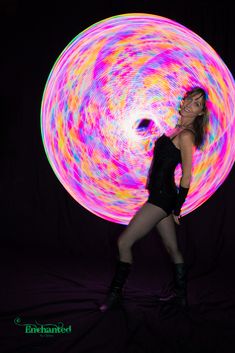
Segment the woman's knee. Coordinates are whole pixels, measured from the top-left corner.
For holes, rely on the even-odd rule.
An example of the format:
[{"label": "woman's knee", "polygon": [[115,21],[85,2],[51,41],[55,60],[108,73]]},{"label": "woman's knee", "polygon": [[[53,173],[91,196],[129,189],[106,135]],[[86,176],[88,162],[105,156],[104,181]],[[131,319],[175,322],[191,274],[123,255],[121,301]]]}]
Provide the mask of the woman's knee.
[{"label": "woman's knee", "polygon": [[131,248],[131,245],[127,238],[125,238],[124,234],[118,238],[117,243],[119,250],[125,250]]}]

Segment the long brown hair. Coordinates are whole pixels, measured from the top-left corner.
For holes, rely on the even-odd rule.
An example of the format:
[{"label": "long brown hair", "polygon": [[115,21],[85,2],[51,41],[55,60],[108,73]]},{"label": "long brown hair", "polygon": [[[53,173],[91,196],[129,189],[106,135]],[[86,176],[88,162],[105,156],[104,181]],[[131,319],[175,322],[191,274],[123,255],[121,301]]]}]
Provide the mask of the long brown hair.
[{"label": "long brown hair", "polygon": [[203,115],[198,115],[194,120],[192,124],[193,128],[195,132],[195,145],[197,149],[202,150],[203,150],[204,145],[207,133],[208,126],[209,120],[209,114],[208,109],[206,104],[207,100],[207,95],[205,91],[205,90],[200,87],[196,87],[185,93],[183,100],[187,97],[192,96],[193,96],[200,93],[203,97]]}]

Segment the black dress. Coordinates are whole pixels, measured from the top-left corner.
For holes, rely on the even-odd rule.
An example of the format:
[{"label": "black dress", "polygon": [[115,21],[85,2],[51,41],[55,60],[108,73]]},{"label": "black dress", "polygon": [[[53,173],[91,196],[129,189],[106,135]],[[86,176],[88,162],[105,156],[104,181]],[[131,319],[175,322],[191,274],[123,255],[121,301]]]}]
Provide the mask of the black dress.
[{"label": "black dress", "polygon": [[181,162],[181,154],[180,149],[177,148],[172,141],[172,139],[164,134],[156,140],[154,149],[153,158],[149,171],[146,187],[149,191],[149,197],[147,202],[151,203],[160,207],[167,213],[167,215],[171,214],[174,209],[176,203],[177,195],[177,187],[175,183],[174,177],[174,173],[176,166]]}]

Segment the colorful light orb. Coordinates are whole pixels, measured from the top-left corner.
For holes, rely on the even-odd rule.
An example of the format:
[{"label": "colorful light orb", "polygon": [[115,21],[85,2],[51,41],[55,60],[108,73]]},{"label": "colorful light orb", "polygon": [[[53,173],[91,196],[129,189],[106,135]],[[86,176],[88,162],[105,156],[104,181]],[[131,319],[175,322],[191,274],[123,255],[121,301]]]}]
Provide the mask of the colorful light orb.
[{"label": "colorful light orb", "polygon": [[[48,159],[56,175],[69,194],[81,205],[94,214],[104,219],[121,224],[127,224],[137,211],[147,200],[148,192],[145,188],[146,180],[153,154],[154,143],[157,138],[174,127],[178,119],[178,109],[181,98],[187,90],[195,86],[200,86],[206,89],[209,99],[208,105],[210,112],[208,136],[203,151],[195,150],[193,161],[193,175],[188,196],[182,208],[182,216],[187,214],[205,202],[225,180],[234,163],[235,147],[234,101],[235,91],[234,79],[225,64],[211,46],[189,29],[170,19],[154,15],[141,13],[131,13],[108,18],[92,25],[73,39],[59,56],[50,73],[43,95],[41,111],[41,129],[43,142]],[[179,184],[182,171],[180,163],[175,170],[175,184]],[[143,121],[150,123],[144,126]]]}]

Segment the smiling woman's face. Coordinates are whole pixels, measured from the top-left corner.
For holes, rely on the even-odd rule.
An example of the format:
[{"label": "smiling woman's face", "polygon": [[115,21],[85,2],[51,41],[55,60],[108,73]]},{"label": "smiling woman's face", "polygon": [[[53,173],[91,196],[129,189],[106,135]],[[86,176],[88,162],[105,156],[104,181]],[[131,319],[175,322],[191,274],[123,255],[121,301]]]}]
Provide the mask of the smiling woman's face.
[{"label": "smiling woman's face", "polygon": [[203,115],[204,99],[203,95],[201,93],[197,93],[195,94],[189,95],[184,98],[181,103],[180,115],[183,117],[188,118],[194,118],[199,115]]}]

